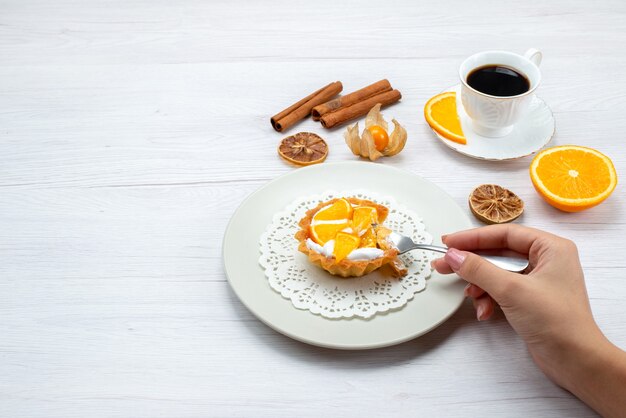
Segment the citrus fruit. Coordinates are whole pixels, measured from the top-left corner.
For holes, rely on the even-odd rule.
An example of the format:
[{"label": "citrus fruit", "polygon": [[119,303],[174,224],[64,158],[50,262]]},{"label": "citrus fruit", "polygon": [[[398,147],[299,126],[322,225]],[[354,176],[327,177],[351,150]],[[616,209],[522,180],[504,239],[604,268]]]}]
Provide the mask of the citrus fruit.
[{"label": "citrus fruit", "polygon": [[617,182],[617,175],[611,159],[595,149],[572,145],[565,145],[546,149],[535,156],[530,166],[530,176],[533,184],[538,193],[551,205],[563,211],[572,212],[582,211],[597,205],[606,199],[615,189]]},{"label": "citrus fruit", "polygon": [[345,232],[337,232],[335,239],[335,243],[334,247],[333,254],[337,262],[339,262],[345,258],[354,250],[359,247],[360,240],[359,237]]},{"label": "citrus fruit", "polygon": [[469,197],[469,205],[472,212],[478,219],[485,223],[490,224],[504,223],[513,221],[522,214],[524,207],[523,201],[513,192],[498,185],[492,184],[483,184],[474,189]]},{"label": "citrus fruit", "polygon": [[378,218],[376,208],[367,206],[360,206],[355,208],[353,212],[352,223],[352,228],[354,232],[360,235],[362,232],[367,230],[371,228],[372,224],[378,224]]},{"label": "citrus fruit", "polygon": [[312,218],[310,229],[311,238],[320,245],[323,245],[330,240],[334,239],[336,234],[346,228],[350,227],[350,221],[353,212],[352,205],[346,199],[342,198],[336,200],[332,203],[320,209]]},{"label": "citrus fruit", "polygon": [[332,220],[344,219],[346,221],[352,217],[352,211],[353,213],[352,205],[345,198],[341,198],[334,201],[333,203],[322,208],[314,215],[312,219],[313,223],[316,223],[317,221]]},{"label": "citrus fruit", "polygon": [[386,130],[382,126],[378,125],[373,125],[368,128],[370,132],[374,141],[376,150],[382,152],[386,148],[389,143],[389,136]]},{"label": "citrus fruit", "polygon": [[428,100],[424,108],[424,114],[427,122],[433,130],[447,139],[462,144],[466,144],[467,142],[462,129],[461,124],[456,108],[456,92],[446,92],[437,95]]},{"label": "citrus fruit", "polygon": [[360,246],[366,248],[376,248],[377,244],[377,240],[376,233],[373,228],[370,227],[370,228],[366,230],[364,234],[360,236],[361,240]]},{"label": "citrus fruit", "polygon": [[341,231],[349,227],[349,223],[347,221],[338,223],[334,223],[333,221],[328,221],[329,223],[325,223],[311,224],[309,228],[312,240],[322,246],[331,240],[335,239],[335,236]]},{"label": "citrus fruit", "polygon": [[295,164],[302,165],[309,165],[323,162],[328,154],[328,147],[325,141],[316,134],[307,132],[301,132],[288,137],[284,138],[279,145],[278,150],[279,155],[286,160]]}]

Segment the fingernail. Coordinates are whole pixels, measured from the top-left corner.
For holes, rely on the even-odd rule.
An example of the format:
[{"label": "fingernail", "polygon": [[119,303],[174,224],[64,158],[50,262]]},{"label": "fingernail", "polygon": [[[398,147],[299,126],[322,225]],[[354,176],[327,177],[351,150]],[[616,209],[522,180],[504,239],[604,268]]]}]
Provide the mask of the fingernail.
[{"label": "fingernail", "polygon": [[455,271],[459,270],[464,261],[465,257],[465,253],[453,248],[449,248],[444,257],[445,260],[451,268]]},{"label": "fingernail", "polygon": [[471,286],[471,283],[469,283],[465,286],[464,291],[464,297],[468,297],[469,295],[469,290]]},{"label": "fingernail", "polygon": [[433,268],[434,268],[435,260],[431,260],[430,263],[430,267]]},{"label": "fingernail", "polygon": [[485,310],[484,306],[480,305],[479,305],[477,309],[477,319],[478,321],[482,321],[483,320],[483,316],[485,312]]},{"label": "fingernail", "polygon": [[442,235],[441,238],[442,242],[445,242],[446,238],[447,240],[448,235],[446,234]]}]

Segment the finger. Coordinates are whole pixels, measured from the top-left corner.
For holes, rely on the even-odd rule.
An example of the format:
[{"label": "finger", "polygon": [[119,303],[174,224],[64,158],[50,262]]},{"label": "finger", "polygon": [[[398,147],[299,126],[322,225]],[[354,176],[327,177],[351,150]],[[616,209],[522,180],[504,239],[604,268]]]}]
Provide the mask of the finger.
[{"label": "finger", "polygon": [[453,273],[453,271],[446,261],[445,262],[444,258],[440,258],[432,261],[431,260],[431,265],[438,273],[443,274],[449,274]]},{"label": "finger", "polygon": [[473,284],[469,284],[465,292],[466,296],[468,296],[475,299],[481,297],[486,292],[481,288]]},{"label": "finger", "polygon": [[475,254],[450,248],[444,258],[448,265],[461,277],[465,280],[481,288],[492,296],[497,301],[501,299],[519,280],[519,275],[509,272],[498,267]]},{"label": "finger", "polygon": [[[449,274],[453,272],[452,268],[448,264],[443,258],[439,258],[431,261],[431,265],[438,273],[443,274]],[[473,284],[469,283],[464,290],[464,297],[478,298],[486,292],[481,288]]]},{"label": "finger", "polygon": [[493,299],[487,294],[483,294],[481,297],[474,299],[473,304],[476,310],[477,320],[482,321],[489,319],[493,315],[495,308],[495,303]]},{"label": "finger", "polygon": [[540,238],[553,237],[557,237],[544,231],[513,224],[502,224],[498,225],[493,225],[462,231],[443,236],[442,241],[449,247],[465,250],[490,249],[510,249],[523,254],[528,254],[530,249],[534,242]]}]

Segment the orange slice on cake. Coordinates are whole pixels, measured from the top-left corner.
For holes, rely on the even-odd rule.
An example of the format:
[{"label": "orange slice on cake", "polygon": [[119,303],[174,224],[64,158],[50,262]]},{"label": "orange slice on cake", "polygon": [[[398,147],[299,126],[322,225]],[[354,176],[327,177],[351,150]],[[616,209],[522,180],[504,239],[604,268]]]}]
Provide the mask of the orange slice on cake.
[{"label": "orange slice on cake", "polygon": [[359,247],[360,241],[359,237],[345,232],[339,232],[336,234],[333,254],[337,262],[339,262],[347,257],[351,252]]},{"label": "orange slice on cake", "polygon": [[431,128],[446,139],[462,144],[468,143],[462,129],[456,106],[456,92],[446,92],[437,95],[428,100],[424,108],[424,115]]},{"label": "orange slice on cake", "polygon": [[342,219],[350,219],[352,216],[352,205],[344,198],[340,198],[335,201],[331,204],[321,209],[314,215],[312,219],[314,223],[318,221],[322,221]]},{"label": "orange slice on cake", "polygon": [[327,223],[311,224],[310,231],[311,239],[315,242],[322,246],[329,241],[334,239],[337,233],[349,227],[349,223],[346,221],[345,222],[333,223]]},{"label": "orange slice on cake", "polygon": [[360,237],[361,239],[360,247],[365,248],[376,248],[377,246],[377,237],[374,228],[370,228],[366,230],[364,234]]},{"label": "orange slice on cake", "polygon": [[371,228],[372,224],[378,224],[378,217],[376,208],[368,206],[360,206],[355,208],[353,212],[352,223],[352,228],[356,234],[361,235],[366,231]]},{"label": "orange slice on cake", "polygon": [[551,205],[566,212],[575,212],[584,210],[597,205],[606,199],[613,191],[617,184],[617,175],[611,159],[595,149],[572,145],[566,145],[549,148],[539,153],[532,161],[530,167],[530,176],[533,184],[538,193]]},{"label": "orange slice on cake", "polygon": [[311,238],[318,244],[323,245],[330,240],[334,239],[338,232],[350,227],[350,220],[353,212],[352,205],[346,199],[342,198],[320,209],[312,218],[310,229]]}]

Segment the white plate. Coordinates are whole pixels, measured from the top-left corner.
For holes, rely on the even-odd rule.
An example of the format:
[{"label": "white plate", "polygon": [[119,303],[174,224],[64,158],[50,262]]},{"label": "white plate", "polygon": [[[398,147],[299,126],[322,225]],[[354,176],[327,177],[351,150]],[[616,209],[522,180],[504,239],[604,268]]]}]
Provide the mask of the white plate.
[{"label": "white plate", "polygon": [[342,163],[325,163],[295,170],[272,181],[248,197],[234,213],[226,229],[223,244],[223,260],[226,274],[232,288],[243,304],[262,321],[280,333],[303,342],[324,347],[343,349],[369,349],[397,344],[424,334],[442,323],[456,311],[463,301],[464,282],[455,275],[439,275],[435,271],[427,282],[427,288],[400,310],[377,315],[367,320],[358,318],[331,320],[294,307],[291,302],[272,290],[258,261],[260,253],[259,238],[276,213],[304,194],[316,194],[331,189],[368,189],[379,194],[389,195],[421,216],[427,230],[434,236],[434,243],[440,243],[441,234],[469,228],[471,224],[465,212],[440,188],[416,175],[394,168],[370,162],[346,162]]},{"label": "white plate", "polygon": [[512,132],[504,137],[492,138],[479,135],[472,130],[470,118],[465,111],[461,101],[461,92],[460,84],[445,90],[445,92],[452,91],[457,92],[457,108],[463,131],[467,139],[467,144],[463,145],[447,139],[433,130],[438,139],[448,147],[462,154],[478,159],[498,161],[521,158],[532,154],[538,151],[550,142],[554,134],[555,128],[555,121],[551,110],[543,100],[534,95],[528,114],[516,124]]}]

